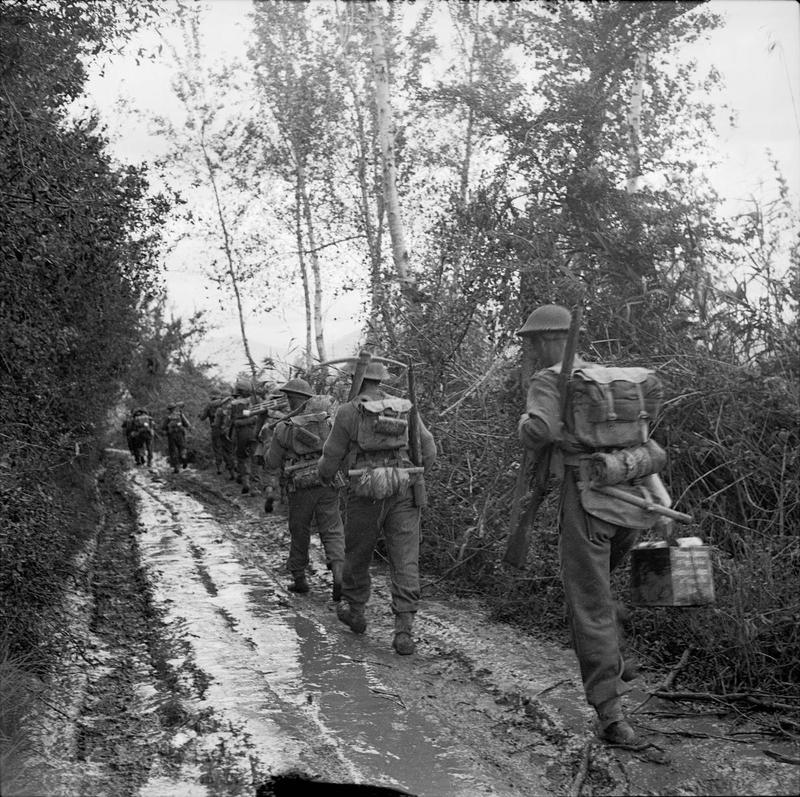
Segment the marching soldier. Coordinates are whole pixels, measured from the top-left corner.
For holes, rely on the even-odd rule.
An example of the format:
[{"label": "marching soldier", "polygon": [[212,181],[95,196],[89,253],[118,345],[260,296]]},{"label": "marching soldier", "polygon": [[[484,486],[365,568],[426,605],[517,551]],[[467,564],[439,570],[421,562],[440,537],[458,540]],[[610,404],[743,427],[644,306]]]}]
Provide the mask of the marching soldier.
[{"label": "marching soldier", "polygon": [[188,464],[186,448],[186,429],[190,429],[190,424],[182,409],[182,404],[176,403],[167,404],[167,415],[162,424],[162,431],[166,434],[168,446],[168,461],[176,474],[179,470],[179,466],[186,468]]},{"label": "marching soldier", "polygon": [[208,419],[210,430],[211,446],[216,468],[216,472],[218,475],[222,472],[221,467],[224,461],[222,437],[219,427],[215,426],[215,421],[216,411],[222,402],[224,397],[222,393],[219,389],[215,388],[210,393],[209,401],[198,416],[201,421]]},{"label": "marching soldier", "polygon": [[[370,595],[371,582],[369,569],[379,533],[383,531],[390,564],[392,605],[395,620],[394,649],[401,655],[411,655],[415,649],[412,627],[420,595],[419,575],[420,507],[415,502],[414,481],[424,477],[413,465],[410,455],[409,416],[412,406],[409,400],[388,396],[379,386],[388,376],[385,365],[371,361],[363,373],[362,386],[354,385],[356,397],[338,408],[331,433],[325,443],[318,467],[323,484],[330,484],[343,464],[349,469],[350,479],[345,527],[345,559],[342,594],[346,600],[337,607],[338,618],[357,634],[365,633],[367,623],[364,612]],[[434,464],[436,452],[434,438],[420,420],[419,427],[422,459],[426,470]]]},{"label": "marching soldier", "polygon": [[242,374],[236,379],[233,398],[230,404],[230,423],[226,433],[231,441],[236,465],[236,481],[242,485],[241,494],[246,494],[250,492],[250,483],[252,468],[252,459],[257,443],[257,431],[258,417],[254,415],[245,415],[244,411],[251,406],[253,390],[252,382],[246,375]]},{"label": "marching soldier", "polygon": [[293,577],[293,584],[288,587],[292,592],[307,593],[309,589],[306,573],[312,522],[316,521],[316,525],[325,551],[327,564],[333,576],[333,601],[339,601],[341,596],[344,553],[344,530],[339,508],[339,489],[332,485],[323,485],[317,469],[317,461],[331,429],[330,402],[326,397],[315,397],[309,383],[302,379],[294,378],[279,389],[289,399],[289,416],[277,422],[266,455],[267,480],[265,511],[271,511],[279,479],[284,478],[288,497],[288,518],[291,541],[288,568]]},{"label": "marching soldier", "polygon": [[[562,400],[557,387],[571,320],[571,312],[560,305],[544,305],[533,311],[517,334],[527,340],[542,369],[533,374],[528,387],[526,412],[520,420],[518,430],[521,442],[538,458],[545,458],[552,452],[552,470],[563,477],[561,490],[559,556],[573,646],[578,660],[587,700],[596,709],[602,738],[614,744],[634,744],[637,736],[623,713],[621,696],[632,689],[628,682],[636,678],[635,665],[624,660],[617,616],[618,607],[612,596],[610,583],[611,573],[624,559],[636,542],[639,530],[654,525],[654,517],[642,517],[642,509],[617,501],[585,488],[580,469],[586,454],[592,452],[591,440],[579,432],[577,401],[572,388],[567,416],[561,418]],[[573,383],[576,372],[590,374],[595,367],[576,358],[572,365]],[[641,420],[623,424],[621,415],[618,422],[607,425],[609,430],[641,424]],[[606,451],[617,447],[618,443],[608,438]],[[587,412],[586,418],[600,418],[601,407],[598,412]],[[624,372],[643,369],[616,369],[618,377]],[[638,406],[632,416],[644,417]],[[619,441],[620,447],[630,446],[631,441]]]},{"label": "marching soldier", "polygon": [[212,423],[212,439],[216,436],[219,442],[221,456],[230,479],[236,479],[236,467],[233,448],[233,442],[230,435],[231,421],[231,404],[233,400],[233,394],[223,395],[214,412]]}]

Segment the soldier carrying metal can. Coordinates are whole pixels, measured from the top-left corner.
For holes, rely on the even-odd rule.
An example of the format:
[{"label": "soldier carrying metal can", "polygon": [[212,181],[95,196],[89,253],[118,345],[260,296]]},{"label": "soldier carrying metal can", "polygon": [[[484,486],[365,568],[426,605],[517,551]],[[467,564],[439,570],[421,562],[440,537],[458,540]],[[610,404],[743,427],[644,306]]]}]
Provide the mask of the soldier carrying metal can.
[{"label": "soldier carrying metal can", "polygon": [[534,310],[517,334],[528,339],[541,369],[533,375],[528,386],[526,411],[518,425],[519,438],[538,464],[562,479],[559,551],[561,572],[574,650],[578,660],[587,700],[597,711],[601,737],[614,744],[635,744],[637,736],[623,713],[622,699],[636,675],[636,665],[623,657],[619,619],[620,606],[612,597],[610,574],[621,563],[637,541],[640,530],[654,526],[664,514],[681,516],[666,508],[671,502],[656,473],[666,463],[661,450],[649,436],[649,425],[661,405],[661,383],[652,371],[642,368],[610,368],[585,362],[574,355],[580,316],[559,305],[545,305]]}]

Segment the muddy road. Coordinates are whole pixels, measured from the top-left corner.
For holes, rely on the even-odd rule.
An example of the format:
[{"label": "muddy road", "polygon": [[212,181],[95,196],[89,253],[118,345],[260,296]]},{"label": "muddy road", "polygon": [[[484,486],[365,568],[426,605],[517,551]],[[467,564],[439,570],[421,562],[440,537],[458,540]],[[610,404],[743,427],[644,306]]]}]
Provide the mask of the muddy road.
[{"label": "muddy road", "polygon": [[[84,655],[65,664],[43,702],[26,778],[6,793],[162,797],[270,794],[263,785],[286,772],[330,782],[380,786],[423,797],[465,797],[473,795],[648,794],[796,794],[798,749],[770,718],[755,718],[651,700],[634,717],[650,747],[637,751],[612,749],[597,742],[570,651],[490,621],[483,606],[426,588],[417,623],[418,654],[402,658],[391,651],[392,620],[384,570],[377,561],[366,635],[356,636],[338,621],[330,598],[331,584],[318,541],[312,541],[311,593],[297,596],[286,589],[288,534],[284,515],[264,515],[259,496],[240,496],[238,485],[208,471],[189,469],[174,475],[158,458],[152,469],[131,469],[123,452],[111,452],[100,486],[104,520],[75,577],[74,624],[85,637]],[[629,707],[645,701],[647,682],[629,698]]]}]

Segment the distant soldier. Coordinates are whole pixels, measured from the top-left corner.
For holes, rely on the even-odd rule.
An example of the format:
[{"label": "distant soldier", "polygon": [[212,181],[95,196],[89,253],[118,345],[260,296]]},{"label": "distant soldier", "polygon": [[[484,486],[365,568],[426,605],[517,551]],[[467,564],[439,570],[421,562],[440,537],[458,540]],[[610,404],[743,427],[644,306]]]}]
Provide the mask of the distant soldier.
[{"label": "distant soldier", "polygon": [[296,377],[279,388],[288,398],[290,415],[276,424],[266,456],[267,480],[265,511],[271,511],[280,478],[285,481],[289,507],[288,519],[291,539],[288,566],[294,582],[288,588],[298,594],[310,591],[305,572],[309,561],[309,547],[312,523],[316,521],[316,526],[325,551],[326,561],[333,578],[332,600],[339,601],[341,596],[344,555],[344,532],[339,506],[339,488],[322,484],[317,468],[317,462],[331,429],[330,400],[326,397],[315,397],[309,383]]},{"label": "distant soldier", "polygon": [[217,408],[219,407],[224,397],[222,392],[216,388],[211,391],[209,400],[199,415],[200,421],[209,420],[211,446],[216,468],[216,473],[221,475],[224,460],[222,440],[221,432],[214,422]]},{"label": "distant soldier", "polygon": [[[559,555],[569,623],[587,700],[597,711],[602,739],[618,744],[636,743],[635,732],[624,717],[621,696],[632,688],[628,682],[636,678],[636,664],[623,658],[618,624],[620,607],[612,598],[611,573],[622,561],[636,542],[640,529],[653,527],[656,517],[640,508],[586,488],[581,472],[593,451],[601,450],[611,459],[615,450],[627,452],[629,465],[634,447],[644,478],[658,470],[658,461],[648,468],[647,457],[658,459],[658,447],[648,442],[647,418],[654,415],[660,402],[660,381],[644,368],[609,369],[574,358],[566,414],[562,419],[558,384],[572,313],[560,305],[544,305],[533,311],[517,334],[528,339],[541,369],[532,376],[528,387],[526,412],[519,421],[519,440],[541,461],[552,454],[552,469],[563,477],[561,490]],[[628,396],[615,395],[615,391],[628,388]],[[663,501],[657,492],[652,499]]]},{"label": "distant soldier", "polygon": [[223,395],[215,409],[211,424],[212,440],[217,439],[223,462],[231,480],[236,478],[236,466],[231,435],[231,406],[233,399],[233,395]]},{"label": "distant soldier", "polygon": [[154,421],[147,410],[141,407],[135,409],[124,425],[128,446],[137,465],[152,465],[152,445],[154,434]]},{"label": "distant soldier", "polygon": [[174,472],[178,473],[180,465],[185,469],[188,463],[186,447],[186,429],[192,428],[182,409],[182,403],[172,403],[167,405],[167,415],[162,423],[162,431],[166,434],[168,446],[168,461]]},{"label": "distant soldier", "polygon": [[234,387],[234,395],[230,405],[230,424],[228,428],[228,435],[232,442],[234,456],[236,464],[236,481],[242,485],[241,494],[250,493],[250,484],[252,469],[252,460],[257,443],[258,416],[244,413],[253,405],[253,384],[250,378],[245,374],[241,374],[237,377]]},{"label": "distant soldier", "polygon": [[135,452],[132,443],[130,432],[132,428],[133,418],[133,413],[129,410],[126,414],[122,422],[121,427],[130,453],[135,459]]},{"label": "distant soldier", "polygon": [[[380,390],[380,383],[389,376],[384,365],[372,361],[365,370],[362,385],[353,385],[358,395],[338,409],[331,433],[325,443],[318,467],[323,484],[330,484],[343,464],[351,473],[345,527],[345,560],[342,595],[346,600],[337,609],[338,618],[359,635],[366,630],[365,607],[370,597],[371,581],[369,569],[380,532],[384,534],[391,575],[392,608],[395,618],[393,647],[401,655],[411,655],[415,649],[412,628],[420,594],[419,572],[420,508],[415,502],[413,482],[424,477],[414,469],[410,454],[409,415],[413,405],[406,399],[393,397]],[[422,459],[426,470],[435,462],[436,450],[433,437],[420,420],[419,425]]]}]

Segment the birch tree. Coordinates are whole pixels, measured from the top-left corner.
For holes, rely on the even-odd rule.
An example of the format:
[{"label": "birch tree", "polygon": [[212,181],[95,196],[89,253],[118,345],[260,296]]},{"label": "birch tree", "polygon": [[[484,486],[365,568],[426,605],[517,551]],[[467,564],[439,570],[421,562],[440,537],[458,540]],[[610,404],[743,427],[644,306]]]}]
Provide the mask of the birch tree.
[{"label": "birch tree", "polygon": [[382,191],[392,249],[393,260],[398,281],[407,300],[413,304],[416,294],[416,281],[410,270],[410,259],[397,187],[397,171],[395,157],[395,131],[392,111],[389,72],[383,33],[382,16],[377,3],[370,3],[367,8],[367,17],[371,40],[371,50],[374,79],[375,102],[382,161]]},{"label": "birch tree", "polygon": [[252,143],[272,153],[263,161],[291,185],[293,231],[297,245],[297,262],[303,288],[306,317],[306,364],[311,367],[314,347],[319,360],[327,360],[323,314],[324,284],[318,230],[315,193],[326,194],[325,175],[333,162],[335,134],[341,103],[329,71],[324,30],[313,30],[303,5],[269,2],[256,4],[253,16],[255,38],[249,52],[255,75],[259,104],[271,120],[272,134],[265,124],[259,125]]},{"label": "birch tree", "polygon": [[246,327],[246,314],[242,292],[243,265],[237,255],[231,216],[241,216],[244,209],[240,206],[232,212],[226,202],[222,181],[225,159],[231,156],[226,144],[227,135],[222,132],[218,112],[222,105],[210,96],[209,83],[220,82],[220,76],[212,77],[206,65],[206,57],[202,47],[200,29],[200,8],[179,4],[176,17],[180,24],[183,48],[181,53],[173,44],[169,46],[175,66],[171,87],[183,107],[185,115],[182,127],[176,127],[170,120],[158,119],[160,130],[172,143],[172,151],[161,163],[175,166],[191,175],[196,185],[206,184],[210,190],[217,237],[223,258],[222,278],[218,281],[228,286],[235,303],[242,345],[248,367],[254,380],[258,377],[258,369],[252,355]]}]

